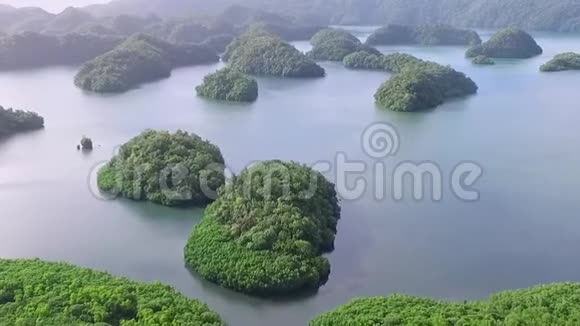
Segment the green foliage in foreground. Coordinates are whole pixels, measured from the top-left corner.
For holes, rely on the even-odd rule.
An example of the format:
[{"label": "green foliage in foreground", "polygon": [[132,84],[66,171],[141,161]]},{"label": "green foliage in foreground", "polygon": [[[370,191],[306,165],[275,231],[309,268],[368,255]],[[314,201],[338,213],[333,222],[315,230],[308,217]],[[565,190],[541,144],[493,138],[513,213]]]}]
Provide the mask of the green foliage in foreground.
[{"label": "green foliage in foreground", "polygon": [[197,94],[200,96],[220,100],[239,102],[252,102],[256,100],[258,96],[258,85],[255,79],[249,77],[237,71],[230,68],[225,68],[205,77],[202,85],[196,87]]},{"label": "green foliage in foreground", "polygon": [[468,77],[464,74],[455,70],[448,66],[443,66],[434,62],[421,61],[405,65],[397,73],[382,85],[375,94],[375,98],[378,104],[382,107],[397,111],[419,111],[433,108],[441,104],[448,98],[458,97],[476,93],[478,88],[476,84]]},{"label": "green foliage in foreground", "polygon": [[307,53],[307,56],[315,60],[324,61],[343,61],[345,57],[356,52],[366,52],[378,56],[383,55],[379,51],[371,47],[363,45],[360,40],[345,30],[337,29],[324,29],[315,34],[311,39],[311,43],[313,46],[312,50]]},{"label": "green foliage in foreground", "polygon": [[171,134],[169,132],[149,130],[134,138],[120,148],[119,153],[98,172],[98,186],[102,191],[135,200],[147,200],[167,206],[178,206],[196,204],[204,204],[212,200],[211,194],[224,184],[224,160],[218,147],[204,140],[196,135],[181,131]]},{"label": "green foliage in foreground", "polygon": [[406,325],[410,326],[469,325],[487,326],[496,325],[580,325],[580,283],[562,283],[560,284],[545,285],[523,290],[509,291],[494,295],[486,301],[476,302],[457,303],[437,301],[431,299],[400,295],[394,295],[387,297],[364,298],[358,299],[333,311],[322,315],[312,321],[309,326],[367,326]]},{"label": "green foliage in foreground", "polygon": [[0,325],[29,326],[39,325],[46,326],[63,326],[67,325],[84,326],[94,325],[103,326],[189,325],[196,326],[219,326],[224,325],[219,316],[199,301],[189,299],[178,293],[173,288],[157,283],[149,284],[134,282],[124,278],[114,277],[108,274],[61,263],[50,263],[37,260],[0,260]]},{"label": "green foliage in foreground", "polygon": [[205,279],[236,291],[258,295],[276,295],[308,289],[316,289],[327,281],[330,270],[329,261],[320,255],[333,249],[337,223],[340,213],[334,185],[326,180],[320,173],[298,163],[275,161],[268,161],[259,163],[243,171],[221,190],[219,199],[208,207],[201,223],[196,226],[185,249],[185,259],[188,265]]},{"label": "green foliage in foreground", "polygon": [[580,54],[570,52],[564,53],[556,55],[553,59],[544,64],[539,69],[544,72],[552,72],[570,70],[580,70]]},{"label": "green foliage in foreground", "polygon": [[228,46],[223,58],[233,68],[241,72],[248,74],[287,77],[323,77],[325,73],[324,69],[308,58],[294,47],[278,38],[262,30],[251,30],[238,38]]},{"label": "green foliage in foreground", "polygon": [[20,110],[6,109],[0,106],[0,136],[7,136],[15,133],[40,129],[44,128],[44,119],[35,112],[24,111]]},{"label": "green foliage in foreground", "polygon": [[424,25],[416,27],[407,26],[403,25],[391,24],[378,29],[368,37],[366,44],[373,45],[415,44],[428,45],[477,45],[481,43],[481,39],[475,31],[455,28],[447,25]]},{"label": "green foliage in foreground", "polygon": [[472,59],[472,63],[474,64],[481,65],[494,65],[495,63],[495,61],[491,58],[488,57],[484,55],[479,55]]},{"label": "green foliage in foreground", "polygon": [[493,58],[528,58],[536,56],[543,53],[542,49],[536,42],[530,34],[522,30],[514,28],[506,28],[496,33],[487,41],[481,45],[477,45],[469,49],[466,53],[466,57],[475,57],[481,55]]},{"label": "green foliage in foreground", "polygon": [[200,64],[218,61],[218,56],[210,49],[197,45],[177,45],[165,42],[145,34],[136,34],[111,51],[104,54],[85,64],[75,77],[75,83],[78,87],[90,91],[106,93],[111,92],[124,92],[142,83],[159,79],[169,77],[173,68],[181,66]]}]

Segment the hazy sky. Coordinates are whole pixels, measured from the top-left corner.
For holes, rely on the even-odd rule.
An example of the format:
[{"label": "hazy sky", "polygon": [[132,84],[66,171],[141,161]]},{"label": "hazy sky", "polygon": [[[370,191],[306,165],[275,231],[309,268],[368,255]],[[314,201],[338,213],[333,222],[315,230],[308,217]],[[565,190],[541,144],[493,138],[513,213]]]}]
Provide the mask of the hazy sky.
[{"label": "hazy sky", "polygon": [[48,11],[53,12],[60,12],[65,8],[69,6],[82,6],[90,4],[99,3],[103,3],[110,2],[110,0],[0,0],[0,3],[7,4],[17,7],[34,6],[41,7]]}]

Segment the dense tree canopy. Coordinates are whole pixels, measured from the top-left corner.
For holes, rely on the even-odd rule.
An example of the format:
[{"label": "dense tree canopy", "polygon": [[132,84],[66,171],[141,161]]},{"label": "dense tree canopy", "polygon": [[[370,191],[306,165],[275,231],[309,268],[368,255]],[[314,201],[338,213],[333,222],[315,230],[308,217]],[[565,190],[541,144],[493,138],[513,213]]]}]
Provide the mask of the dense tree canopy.
[{"label": "dense tree canopy", "polygon": [[494,65],[495,63],[495,61],[491,58],[488,57],[484,55],[478,55],[472,59],[472,63],[479,65]]},{"label": "dense tree canopy", "polygon": [[192,300],[176,292],[173,288],[157,283],[149,284],[134,282],[124,278],[114,277],[108,274],[61,263],[50,263],[37,260],[0,260],[0,325],[30,326],[34,325],[53,326],[77,325],[82,326],[95,325],[104,326],[108,325],[137,326],[175,325],[218,326],[224,325],[219,316],[198,300]]},{"label": "dense tree canopy", "polygon": [[320,173],[298,163],[275,161],[260,162],[247,169],[220,190],[220,198],[208,207],[201,223],[196,226],[185,249],[185,258],[188,265],[203,277],[224,287],[245,293],[261,295],[285,294],[305,289],[316,289],[327,281],[330,270],[329,261],[320,254],[333,249],[337,223],[340,213],[334,185],[325,179]]},{"label": "dense tree canopy", "polygon": [[360,40],[345,30],[328,28],[320,31],[312,37],[311,42],[313,46],[312,50],[307,53],[307,56],[315,60],[326,61],[343,61],[346,56],[356,52],[366,52],[375,55],[382,55],[379,51],[371,47],[363,45]]},{"label": "dense tree canopy", "polygon": [[344,57],[343,62],[346,68],[357,69],[380,70],[384,70],[385,68],[383,57],[382,55],[377,55],[373,54],[363,51],[359,51],[350,54]]},{"label": "dense tree canopy", "polygon": [[82,89],[97,92],[121,92],[126,91],[142,83],[168,77],[170,76],[172,68],[180,66],[217,62],[219,57],[211,50],[203,46],[189,44],[177,45],[165,42],[145,34],[136,34],[111,51],[104,54],[85,64],[75,77],[75,84]]},{"label": "dense tree canopy", "polygon": [[276,76],[287,77],[322,77],[325,73],[324,69],[308,58],[294,47],[269,33],[260,29],[254,29],[241,36],[229,45],[223,58],[233,68],[247,74]]},{"label": "dense tree canopy", "polygon": [[522,30],[514,28],[507,28],[498,32],[491,37],[492,38],[480,45],[475,46],[469,49],[466,54],[467,57],[475,57],[480,55],[484,55],[493,58],[529,58],[540,54],[543,52],[542,48],[538,45],[531,35]]},{"label": "dense tree canopy", "polygon": [[230,68],[225,68],[205,77],[203,83],[196,88],[197,93],[199,96],[211,98],[213,99],[237,102],[252,102],[256,100],[258,96],[258,85],[256,80]]},{"label": "dense tree canopy", "polygon": [[168,132],[147,130],[121,147],[118,154],[98,172],[98,186],[103,191],[135,200],[147,200],[167,206],[178,206],[207,203],[214,199],[215,191],[224,184],[224,160],[218,147],[204,140],[196,135],[181,131],[172,134]]},{"label": "dense tree canopy", "polygon": [[44,128],[44,119],[35,112],[23,111],[20,110],[6,109],[0,106],[0,137],[10,135],[15,133],[40,129]]},{"label": "dense tree canopy", "polygon": [[433,62],[419,61],[416,63],[408,63],[403,65],[403,68],[395,68],[400,71],[384,83],[378,90],[375,95],[375,99],[380,106],[395,111],[419,111],[433,108],[441,104],[448,98],[458,97],[476,93],[478,88],[476,84],[468,77],[464,74],[456,71],[448,66],[443,66]]},{"label": "dense tree canopy", "polygon": [[416,44],[429,45],[476,45],[482,43],[479,35],[474,31],[455,28],[447,25],[423,25],[414,27],[403,25],[391,24],[378,29],[369,36],[366,43],[370,45]]},{"label": "dense tree canopy", "polygon": [[387,297],[364,298],[356,299],[350,303],[318,317],[311,322],[309,326],[352,326],[417,325],[574,325],[580,324],[580,283],[563,283],[539,286],[529,289],[504,292],[494,295],[486,301],[457,303],[437,301],[431,299],[402,295],[394,295]]},{"label": "dense tree canopy", "polygon": [[79,64],[96,57],[112,49],[123,41],[122,37],[114,36],[100,36],[93,34],[81,34],[73,33],[57,36],[48,35],[31,32],[26,32],[9,36],[0,37],[0,70],[25,68],[50,65],[70,65]]},{"label": "dense tree canopy", "polygon": [[556,55],[555,57],[540,67],[540,70],[544,72],[551,72],[569,70],[580,70],[580,54],[569,52],[568,53],[564,53]]}]

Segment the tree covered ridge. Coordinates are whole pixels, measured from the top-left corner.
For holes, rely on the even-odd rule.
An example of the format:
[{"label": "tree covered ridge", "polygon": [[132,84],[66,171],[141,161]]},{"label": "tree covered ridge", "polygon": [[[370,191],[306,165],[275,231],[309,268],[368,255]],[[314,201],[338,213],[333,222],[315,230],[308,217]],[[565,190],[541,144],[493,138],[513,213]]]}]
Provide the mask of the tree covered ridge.
[{"label": "tree covered ridge", "polygon": [[367,39],[366,44],[371,45],[415,44],[428,45],[477,45],[481,43],[479,35],[474,30],[461,29],[446,25],[429,25],[411,26],[394,24],[390,24],[375,30]]},{"label": "tree covered ridge", "polygon": [[14,133],[41,129],[44,127],[44,118],[38,115],[37,113],[28,111],[16,110],[10,108],[6,109],[0,105],[0,136],[6,136],[14,134]]},{"label": "tree covered ridge", "polygon": [[85,90],[97,92],[124,92],[142,83],[159,79],[169,77],[173,68],[183,66],[216,62],[220,59],[215,52],[202,46],[190,44],[172,44],[146,34],[136,34],[112,50],[84,64],[75,77],[75,84]]},{"label": "tree covered ridge", "polygon": [[199,96],[220,100],[238,102],[252,102],[256,100],[258,96],[258,85],[256,80],[241,73],[233,69],[226,67],[214,73],[205,76],[202,84],[196,87],[196,91]]},{"label": "tree covered ridge", "polygon": [[482,44],[471,47],[466,53],[466,56],[471,58],[483,55],[492,58],[529,58],[543,53],[543,49],[539,46],[531,35],[520,29],[510,27],[499,31],[492,36],[489,40]]},{"label": "tree covered ridge", "polygon": [[544,64],[540,67],[540,71],[546,72],[550,72],[570,70],[580,70],[580,54],[571,52],[563,53],[557,55],[552,59]]},{"label": "tree covered ridge", "polygon": [[287,77],[323,77],[325,73],[324,69],[307,57],[293,46],[283,41],[279,38],[260,28],[256,27],[243,34],[231,43],[227,48],[225,53],[222,58],[233,68],[245,74]]},{"label": "tree covered ridge", "polygon": [[123,41],[123,37],[102,35],[71,33],[63,35],[48,35],[32,32],[25,32],[23,33],[0,37],[0,70],[15,69],[51,65],[71,65],[83,63],[113,49]]},{"label": "tree covered ridge", "polygon": [[144,325],[176,325],[219,326],[224,325],[219,316],[198,300],[191,300],[176,292],[173,288],[157,283],[148,284],[135,282],[124,278],[114,277],[108,274],[63,263],[51,263],[38,260],[0,260],[0,324],[21,326],[36,325],[60,326],[67,325],[131,326]]},{"label": "tree covered ridge", "polygon": [[327,28],[316,33],[311,40],[313,47],[307,54],[307,56],[315,60],[324,61],[342,61],[346,56],[355,52],[366,52],[371,54],[380,55],[381,53],[377,50],[369,46],[362,44],[360,40],[344,29]]},{"label": "tree covered ridge", "polygon": [[311,322],[309,326],[336,326],[359,325],[371,326],[394,325],[567,325],[576,325],[580,323],[580,283],[561,283],[559,284],[544,285],[522,290],[508,291],[493,295],[486,301],[458,303],[438,301],[430,299],[404,295],[394,295],[386,297],[365,298],[355,299],[350,303],[318,317]]},{"label": "tree covered ridge", "polygon": [[219,199],[208,207],[201,223],[196,226],[185,249],[185,257],[188,265],[206,279],[231,289],[251,294],[266,295],[284,294],[306,289],[316,289],[327,281],[330,270],[329,261],[320,255],[333,249],[337,224],[340,214],[336,192],[333,184],[329,182],[318,172],[295,162],[268,161],[258,163],[244,171],[221,189]]},{"label": "tree covered ridge", "polygon": [[204,204],[213,200],[210,195],[225,183],[224,168],[224,159],[218,147],[196,135],[181,131],[172,134],[168,132],[148,130],[123,145],[116,156],[98,172],[98,185],[101,190],[135,200],[147,200],[167,206],[175,206]]}]

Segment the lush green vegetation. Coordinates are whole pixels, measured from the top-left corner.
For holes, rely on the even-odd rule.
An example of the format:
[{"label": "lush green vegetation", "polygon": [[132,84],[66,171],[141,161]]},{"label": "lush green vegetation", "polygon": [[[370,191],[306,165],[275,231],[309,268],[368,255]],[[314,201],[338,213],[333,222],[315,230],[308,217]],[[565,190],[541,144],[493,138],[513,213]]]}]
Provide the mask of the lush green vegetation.
[{"label": "lush green vegetation", "polygon": [[360,326],[407,325],[574,325],[580,324],[580,283],[562,283],[560,284],[544,285],[524,290],[508,291],[494,295],[486,301],[457,303],[437,301],[431,299],[402,295],[394,295],[387,297],[364,298],[356,299],[350,303],[320,316],[311,322],[309,326],[346,326],[355,325]]},{"label": "lush green vegetation", "polygon": [[97,92],[121,92],[126,91],[142,83],[168,77],[170,76],[172,68],[180,66],[208,63],[218,61],[218,56],[208,48],[196,45],[175,45],[144,34],[136,34],[111,51],[104,54],[85,64],[75,77],[75,84],[82,89]]},{"label": "lush green vegetation", "polygon": [[233,68],[247,74],[258,75],[265,75],[287,77],[322,77],[325,73],[324,69],[308,58],[294,47],[278,38],[260,29],[254,29],[241,36],[229,45],[223,58]]},{"label": "lush green vegetation", "polygon": [[407,26],[403,25],[391,24],[378,29],[367,39],[366,44],[373,45],[413,44],[432,45],[476,45],[481,43],[481,39],[475,31],[460,29],[445,25],[423,25],[416,27]]},{"label": "lush green vegetation", "polygon": [[409,65],[414,65],[422,63],[423,61],[411,55],[402,53],[394,53],[386,55],[379,54],[378,55],[363,51],[359,51],[346,56],[343,61],[344,65],[349,68],[354,69],[383,70],[393,73],[398,73],[405,67]]},{"label": "lush green vegetation", "polygon": [[255,79],[249,77],[235,70],[229,68],[225,68],[205,77],[202,85],[196,87],[197,94],[200,96],[220,100],[239,102],[252,102],[256,100],[258,96],[258,85]]},{"label": "lush green vegetation", "polygon": [[467,57],[474,57],[482,55],[493,58],[529,58],[540,54],[543,52],[542,48],[538,45],[531,35],[522,30],[514,28],[507,28],[494,34],[491,39],[484,43],[473,47],[468,50],[466,54]]},{"label": "lush green vegetation", "polygon": [[344,57],[343,62],[346,68],[357,69],[380,70],[384,70],[385,68],[383,57],[382,55],[377,55],[373,54],[363,51],[359,51],[350,54]]},{"label": "lush green vegetation", "polygon": [[307,53],[307,56],[315,60],[326,61],[343,61],[345,57],[356,52],[365,52],[378,56],[382,54],[379,51],[371,47],[363,45],[360,40],[345,30],[328,28],[320,31],[313,36],[310,42],[313,46],[312,50]]},{"label": "lush green vegetation", "polygon": [[73,33],[57,36],[47,35],[31,32],[24,32],[26,33],[17,34],[10,36],[0,37],[0,70],[13,69],[52,65],[71,65],[83,63],[88,60],[92,59],[112,49],[122,42],[122,38],[115,36],[99,36],[92,34],[79,34]]},{"label": "lush green vegetation", "polygon": [[398,56],[398,59],[402,62],[407,62],[402,67],[394,65],[394,69],[398,71],[395,75],[385,82],[378,90],[375,95],[375,99],[381,107],[396,111],[419,111],[433,108],[441,104],[448,98],[459,97],[476,93],[478,88],[476,84],[468,77],[464,74],[455,70],[448,66],[443,66],[433,62],[421,61],[414,63],[407,63],[408,59]]},{"label": "lush green vegetation", "polygon": [[564,53],[556,55],[553,59],[544,64],[539,69],[544,72],[550,72],[570,70],[580,70],[580,54],[570,52]]},{"label": "lush green vegetation", "polygon": [[495,63],[495,61],[491,58],[488,57],[484,55],[480,55],[478,56],[477,56],[472,59],[472,63],[479,65],[494,65]]},{"label": "lush green vegetation", "polygon": [[41,129],[44,127],[44,119],[35,112],[23,111],[20,110],[6,109],[0,106],[0,137],[5,136],[11,135],[15,133],[34,130]]},{"label": "lush green vegetation", "polygon": [[340,213],[334,185],[326,180],[320,173],[298,163],[275,161],[260,162],[247,169],[220,190],[219,199],[208,207],[201,223],[196,226],[185,249],[185,258],[188,265],[207,280],[240,292],[259,295],[285,294],[306,289],[316,289],[326,281],[330,272],[329,261],[320,254],[333,249],[337,223]]},{"label": "lush green vegetation", "polygon": [[224,184],[224,160],[218,147],[204,140],[196,135],[181,131],[172,134],[168,132],[147,130],[121,147],[119,153],[98,172],[98,186],[102,191],[135,200],[147,200],[167,206],[178,206],[209,203],[213,198],[213,193]]},{"label": "lush green vegetation", "polygon": [[61,263],[50,263],[37,260],[0,260],[0,325],[30,326],[34,325],[53,326],[76,325],[97,325],[101,326],[112,325],[134,326],[141,325],[180,325],[219,326],[224,325],[219,316],[199,301],[189,299],[178,293],[171,287],[156,283],[149,284],[134,282],[124,278],[114,277],[108,274]]}]

